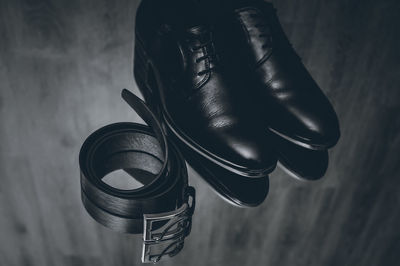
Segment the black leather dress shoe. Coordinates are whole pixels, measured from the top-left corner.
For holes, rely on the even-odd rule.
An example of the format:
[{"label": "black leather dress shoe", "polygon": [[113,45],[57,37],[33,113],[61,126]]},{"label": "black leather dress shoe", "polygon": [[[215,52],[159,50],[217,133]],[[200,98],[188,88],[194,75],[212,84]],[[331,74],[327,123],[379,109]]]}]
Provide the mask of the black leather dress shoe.
[{"label": "black leather dress shoe", "polygon": [[307,148],[320,150],[329,148],[336,144],[340,135],[338,120],[336,114],[329,101],[308,72],[290,44],[279,22],[272,4],[259,0],[238,1],[233,0],[219,24],[224,31],[229,27],[231,34],[227,34],[227,45],[229,58],[237,58],[235,65],[241,65],[240,72],[247,72],[254,85],[260,91],[263,101],[265,115],[268,119],[268,126],[273,132],[290,141]]},{"label": "black leather dress shoe", "polygon": [[276,164],[276,158],[271,148],[268,137],[263,134],[262,123],[254,115],[253,106],[241,96],[242,90],[237,83],[232,82],[220,64],[214,45],[213,33],[210,27],[203,26],[201,20],[197,18],[192,6],[183,1],[167,1],[147,0],[142,2],[137,11],[136,24],[134,72],[137,83],[147,103],[161,115],[168,128],[180,141],[205,158],[232,172],[248,177],[263,177],[274,169]]}]

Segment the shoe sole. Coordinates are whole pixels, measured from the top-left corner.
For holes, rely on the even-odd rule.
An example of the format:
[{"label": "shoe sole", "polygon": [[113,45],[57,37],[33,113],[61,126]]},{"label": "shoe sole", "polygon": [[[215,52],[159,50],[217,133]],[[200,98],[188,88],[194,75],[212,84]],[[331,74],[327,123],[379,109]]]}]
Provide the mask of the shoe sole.
[{"label": "shoe sole", "polygon": [[[233,206],[243,208],[249,208],[256,207],[263,203],[266,198],[268,194],[269,188],[269,177],[267,176],[264,177],[265,181],[261,186],[266,188],[265,192],[255,200],[248,201],[238,196],[233,196],[229,189],[223,182],[219,182],[219,178],[211,178],[215,177],[215,173],[211,172],[209,168],[203,165],[201,160],[196,160],[196,158],[192,158],[190,154],[185,153],[185,151],[182,151],[188,163],[191,167],[193,171],[197,173],[209,186],[212,191],[218,195],[218,197]],[[242,182],[252,182],[261,180],[264,178],[251,179],[247,178]],[[234,178],[238,176],[233,176]]]}]

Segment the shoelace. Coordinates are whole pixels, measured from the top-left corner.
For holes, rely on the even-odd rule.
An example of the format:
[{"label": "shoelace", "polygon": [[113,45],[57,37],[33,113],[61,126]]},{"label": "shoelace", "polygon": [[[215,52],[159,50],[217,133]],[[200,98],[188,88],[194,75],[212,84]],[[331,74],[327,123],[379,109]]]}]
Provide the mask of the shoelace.
[{"label": "shoelace", "polygon": [[219,63],[219,59],[217,54],[216,53],[213,40],[212,39],[212,35],[213,34],[209,33],[210,35],[208,40],[193,48],[196,51],[201,49],[204,51],[204,55],[196,59],[196,63],[199,63],[205,60],[208,60],[211,64],[212,62],[213,66],[207,68],[197,73],[198,76],[202,76],[208,73],[209,73],[217,68],[217,64]]}]

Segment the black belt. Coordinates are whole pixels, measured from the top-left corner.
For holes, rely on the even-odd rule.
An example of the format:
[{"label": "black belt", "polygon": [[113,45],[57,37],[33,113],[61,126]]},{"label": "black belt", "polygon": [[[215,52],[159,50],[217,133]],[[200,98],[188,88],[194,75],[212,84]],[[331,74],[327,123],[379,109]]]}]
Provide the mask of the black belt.
[{"label": "black belt", "polygon": [[[175,145],[168,141],[159,122],[144,102],[127,90],[123,90],[122,95],[124,99],[149,126],[133,123],[117,123],[106,126],[96,131],[87,138],[81,149],[79,158],[81,173],[81,192],[83,204],[90,215],[97,221],[105,226],[117,231],[136,234],[143,233],[143,245],[142,262],[157,262],[165,255],[173,256],[177,254],[183,247],[185,237],[190,233],[191,225],[191,220],[195,205],[195,191],[193,187],[188,186],[188,179],[185,161]],[[145,186],[132,190],[121,190],[108,185],[102,181],[103,177],[118,169],[123,169]]]}]

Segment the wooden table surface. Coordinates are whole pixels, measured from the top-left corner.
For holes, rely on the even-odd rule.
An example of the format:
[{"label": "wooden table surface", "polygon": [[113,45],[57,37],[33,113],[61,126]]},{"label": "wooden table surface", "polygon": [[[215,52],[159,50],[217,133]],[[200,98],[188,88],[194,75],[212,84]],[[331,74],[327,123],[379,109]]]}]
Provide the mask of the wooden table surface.
[{"label": "wooden table surface", "polygon": [[[308,266],[365,265],[382,266],[399,265],[400,257],[400,33],[400,1],[346,0],[276,0],[275,4],[282,23],[291,41],[311,73],[333,103],[341,122],[342,136],[340,143],[330,152],[330,166],[324,179],[313,183],[295,181],[278,168],[270,177],[271,188],[267,199],[261,206],[251,209],[236,208],[225,203],[197,176],[191,172],[189,182],[197,188],[197,206],[191,235],[186,241],[184,250],[177,256],[158,265],[217,265]],[[140,265],[141,237],[115,233],[96,223],[84,210],[80,198],[78,155],[81,144],[90,133],[104,125],[120,121],[140,121],[120,98],[121,88],[128,88],[138,92],[132,77],[131,68],[135,12],[139,1],[15,0],[0,0],[0,262],[1,266],[26,265]]]}]

